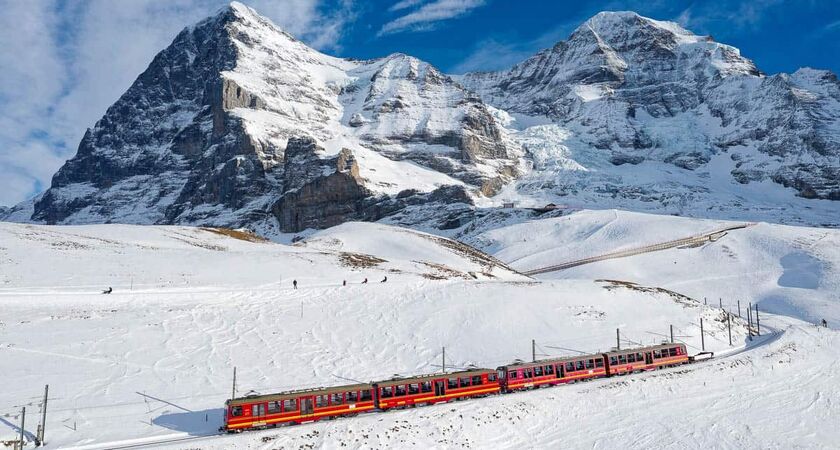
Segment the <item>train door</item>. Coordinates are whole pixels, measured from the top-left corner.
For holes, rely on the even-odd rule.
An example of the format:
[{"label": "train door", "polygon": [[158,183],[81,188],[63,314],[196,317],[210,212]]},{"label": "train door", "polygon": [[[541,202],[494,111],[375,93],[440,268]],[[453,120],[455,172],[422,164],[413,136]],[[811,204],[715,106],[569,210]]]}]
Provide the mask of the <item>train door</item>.
[{"label": "train door", "polygon": [[252,407],[252,415],[255,419],[259,419],[263,417],[265,414],[265,404],[254,404]]},{"label": "train door", "polygon": [[645,363],[649,365],[653,363],[652,357],[652,353],[650,352],[645,352]]},{"label": "train door", "polygon": [[556,363],[555,377],[559,379],[564,377],[564,374],[565,368],[563,363],[558,363],[557,365]]},{"label": "train door", "polygon": [[441,396],[445,395],[446,385],[444,380],[436,380],[435,383],[435,396]]},{"label": "train door", "polygon": [[300,398],[300,413],[302,416],[313,415],[313,397]]}]

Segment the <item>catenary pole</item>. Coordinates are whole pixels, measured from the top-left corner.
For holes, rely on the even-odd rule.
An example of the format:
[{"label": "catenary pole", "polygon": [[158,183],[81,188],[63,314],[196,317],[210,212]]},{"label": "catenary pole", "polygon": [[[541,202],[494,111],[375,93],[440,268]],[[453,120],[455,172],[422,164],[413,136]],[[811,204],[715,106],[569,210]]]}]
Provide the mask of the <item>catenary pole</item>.
[{"label": "catenary pole", "polygon": [[616,349],[619,350],[620,350],[620,335],[619,328],[617,328],[616,331]]},{"label": "catenary pole", "polygon": [[700,321],[701,341],[701,351],[705,351],[704,329],[703,323],[703,319],[701,316]]}]

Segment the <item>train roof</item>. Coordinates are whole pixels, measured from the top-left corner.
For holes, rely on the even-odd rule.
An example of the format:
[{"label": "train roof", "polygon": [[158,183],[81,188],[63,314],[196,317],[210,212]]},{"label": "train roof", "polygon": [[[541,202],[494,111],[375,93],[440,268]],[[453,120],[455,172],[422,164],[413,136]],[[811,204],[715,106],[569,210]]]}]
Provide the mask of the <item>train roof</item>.
[{"label": "train roof", "polygon": [[619,350],[614,350],[606,353],[607,355],[611,355],[615,354],[618,355],[622,354],[635,353],[643,351],[651,351],[658,350],[680,346],[685,348],[685,345],[681,343],[666,343],[662,344],[651,346],[632,348],[625,349]]},{"label": "train roof", "polygon": [[495,369],[481,368],[476,368],[462,371],[426,374],[402,378],[395,378],[387,380],[378,381],[373,383],[379,386],[389,386],[415,383],[443,378],[453,378],[479,375],[491,372],[495,372]]},{"label": "train roof", "polygon": [[554,363],[572,361],[583,360],[593,358],[599,358],[603,356],[599,353],[595,354],[589,354],[565,357],[538,360],[534,362],[516,362],[499,367],[511,368],[515,368],[536,366],[540,366],[549,363]]},{"label": "train roof", "polygon": [[358,384],[327,387],[320,387],[287,391],[273,394],[255,395],[235,398],[227,401],[229,406],[233,406],[256,403],[275,401],[280,401],[288,399],[297,398],[304,395],[326,395],[343,392],[352,391],[356,391],[373,389],[373,385],[369,383]]}]

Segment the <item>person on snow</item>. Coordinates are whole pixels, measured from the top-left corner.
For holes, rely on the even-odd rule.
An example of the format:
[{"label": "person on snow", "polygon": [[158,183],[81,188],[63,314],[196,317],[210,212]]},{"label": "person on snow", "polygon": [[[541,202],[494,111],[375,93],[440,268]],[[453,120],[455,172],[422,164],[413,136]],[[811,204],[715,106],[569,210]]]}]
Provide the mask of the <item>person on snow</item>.
[{"label": "person on snow", "polygon": [[366,277],[363,282],[362,283],[362,284],[366,284],[368,283],[368,279]]},{"label": "person on snow", "polygon": [[388,282],[387,281],[387,276],[385,276],[381,282],[382,283]]},{"label": "person on snow", "polygon": [[297,280],[293,280],[293,288],[296,289],[297,289]]},{"label": "person on snow", "polygon": [[343,282],[342,286],[346,287],[347,283],[346,279],[345,281],[344,279]]},{"label": "person on snow", "polygon": [[102,290],[102,294],[111,294],[113,290],[112,287],[109,287],[109,288],[103,291]]},{"label": "person on snow", "polygon": [[824,319],[821,320],[821,325],[826,328],[827,328],[827,321]]}]

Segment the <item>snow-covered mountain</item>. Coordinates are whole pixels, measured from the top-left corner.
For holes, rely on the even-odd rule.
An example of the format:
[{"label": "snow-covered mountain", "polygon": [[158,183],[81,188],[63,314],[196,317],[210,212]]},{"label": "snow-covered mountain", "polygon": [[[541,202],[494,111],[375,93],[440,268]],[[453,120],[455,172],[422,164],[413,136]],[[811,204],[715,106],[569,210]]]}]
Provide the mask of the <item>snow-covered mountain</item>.
[{"label": "snow-covered mountain", "polygon": [[400,53],[367,62],[335,58],[312,50],[242,4],[233,3],[218,14],[182,31],[84,137],[76,155],[56,173],[49,191],[5,214],[7,219],[69,224],[100,222],[221,225],[290,232],[331,226],[350,220],[382,220],[434,228],[457,228],[475,217],[475,207],[498,203],[503,198],[533,204],[556,202],[681,214],[823,224],[836,223],[840,190],[840,85],[831,72],[803,69],[792,75],[765,76],[735,48],[695,35],[673,23],[651,20],[632,13],[601,13],[586,22],[567,39],[504,72],[447,76],[423,61]]}]

